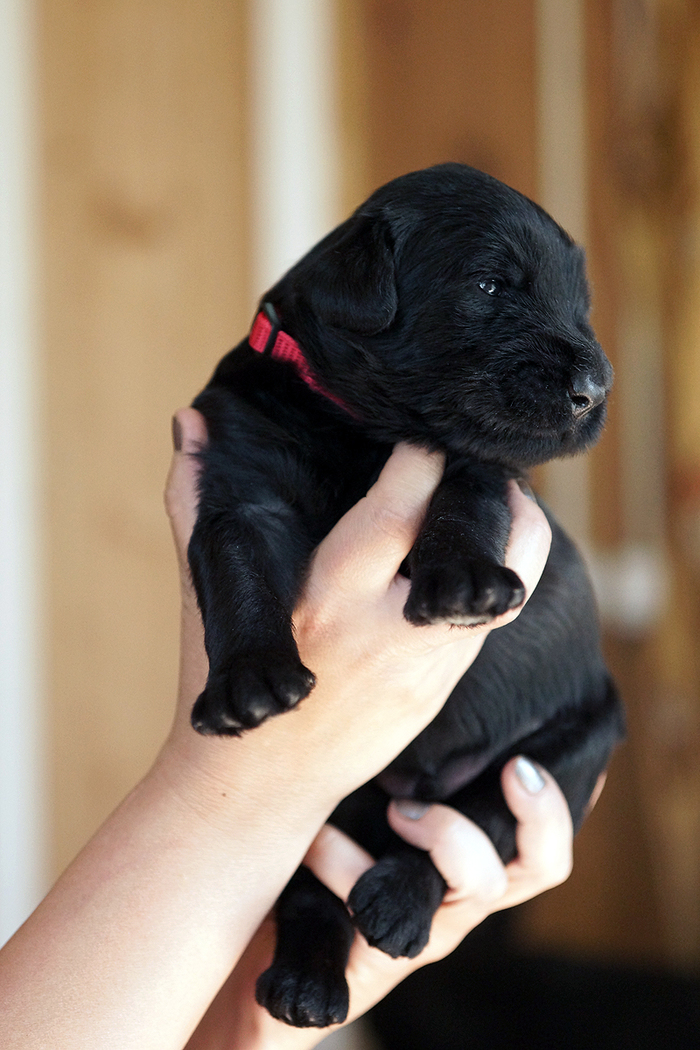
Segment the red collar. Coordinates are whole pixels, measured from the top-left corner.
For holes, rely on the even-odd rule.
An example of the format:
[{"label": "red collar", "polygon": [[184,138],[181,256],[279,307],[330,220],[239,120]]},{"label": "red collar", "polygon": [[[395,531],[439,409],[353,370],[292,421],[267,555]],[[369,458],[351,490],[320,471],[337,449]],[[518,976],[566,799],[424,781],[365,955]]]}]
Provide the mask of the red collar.
[{"label": "red collar", "polygon": [[354,415],[341,399],[325,389],[314,376],[298,343],[281,329],[281,323],[273,306],[269,303],[264,303],[255,318],[248,340],[251,347],[260,353],[291,364],[308,387],[332,401],[350,415]]}]

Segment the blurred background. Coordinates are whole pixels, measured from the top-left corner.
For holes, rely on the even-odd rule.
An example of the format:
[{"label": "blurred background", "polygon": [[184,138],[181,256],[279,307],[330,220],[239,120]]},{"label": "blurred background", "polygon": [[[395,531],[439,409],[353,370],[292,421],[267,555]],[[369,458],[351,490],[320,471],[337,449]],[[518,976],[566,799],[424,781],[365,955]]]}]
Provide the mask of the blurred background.
[{"label": "blurred background", "polygon": [[170,723],[177,662],[177,580],[161,495],[170,455],[170,416],[204,385],[219,358],[246,333],[258,297],[289,263],[386,179],[432,163],[453,159],[481,167],[543,204],[586,247],[593,290],[593,323],[617,373],[606,436],[592,455],[542,470],[536,482],[585,549],[598,587],[609,659],[628,705],[630,738],[615,758],[603,798],[577,841],[575,871],[569,882],[478,933],[448,964],[430,969],[378,1012],[374,1029],[343,1036],[335,1045],[455,1048],[700,1046],[700,660],[700,5],[690,0],[202,0],[1,0],[0,10],[0,917],[2,941],[152,761]]}]

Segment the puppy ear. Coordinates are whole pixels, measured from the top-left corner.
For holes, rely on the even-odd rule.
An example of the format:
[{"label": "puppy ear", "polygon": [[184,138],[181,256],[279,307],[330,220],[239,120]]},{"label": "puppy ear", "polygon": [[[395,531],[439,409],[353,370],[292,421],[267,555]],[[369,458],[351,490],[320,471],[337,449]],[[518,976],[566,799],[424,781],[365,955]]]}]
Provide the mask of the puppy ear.
[{"label": "puppy ear", "polygon": [[313,261],[313,279],[309,281],[305,289],[307,299],[313,311],[326,324],[366,335],[374,334],[387,328],[394,319],[397,308],[397,297],[393,245],[388,223],[381,217],[374,215],[354,215],[322,242],[308,258]]}]

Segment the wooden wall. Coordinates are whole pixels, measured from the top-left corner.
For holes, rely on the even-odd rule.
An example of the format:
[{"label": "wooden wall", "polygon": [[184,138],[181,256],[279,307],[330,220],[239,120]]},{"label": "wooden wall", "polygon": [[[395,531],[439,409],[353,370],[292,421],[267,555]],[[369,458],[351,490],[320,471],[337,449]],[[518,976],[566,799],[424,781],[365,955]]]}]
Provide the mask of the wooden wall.
[{"label": "wooden wall", "polygon": [[40,19],[43,321],[45,528],[47,558],[53,867],[59,871],[148,765],[167,728],[173,705],[176,662],[177,591],[172,552],[161,496],[170,453],[170,416],[202,387],[218,358],[239,336],[253,309],[247,266],[245,79],[243,4],[216,0],[116,0],[88,5],[75,0],[39,0]]},{"label": "wooden wall", "polygon": [[535,0],[503,0],[497,4],[484,0],[455,4],[447,0],[365,0],[357,5],[363,16],[367,86],[365,123],[368,182],[375,186],[407,171],[447,160],[461,161],[487,170],[530,196],[537,192],[537,144],[535,80]]}]

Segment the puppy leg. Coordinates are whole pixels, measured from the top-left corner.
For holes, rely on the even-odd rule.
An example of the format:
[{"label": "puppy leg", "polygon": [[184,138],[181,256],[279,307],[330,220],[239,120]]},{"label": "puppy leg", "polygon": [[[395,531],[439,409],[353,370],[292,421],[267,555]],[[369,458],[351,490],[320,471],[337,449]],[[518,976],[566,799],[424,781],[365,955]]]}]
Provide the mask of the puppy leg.
[{"label": "puppy leg", "polygon": [[256,1000],[274,1017],[296,1027],[323,1027],[344,1021],[347,1015],[349,998],[345,972],[354,931],[346,906],[307,868],[301,866],[292,878],[280,897],[276,906],[277,940],[273,964],[257,979]]},{"label": "puppy leg", "polygon": [[404,612],[409,621],[418,625],[441,622],[468,625],[488,622],[504,612],[521,604],[524,599],[524,589],[517,575],[503,565],[511,520],[506,497],[507,477],[500,467],[469,462],[449,465],[444,478],[433,497],[426,519],[410,558],[411,590]]},{"label": "puppy leg", "polygon": [[255,727],[269,716],[291,708],[307,695],[313,686],[314,676],[301,662],[293,635],[291,619],[301,575],[310,547],[291,512],[269,514],[262,499],[260,509],[245,505],[228,509],[223,513],[212,513],[202,506],[191,540],[188,555],[205,628],[205,643],[210,665],[207,685],[193,707],[192,724],[202,734],[238,735],[243,729]]},{"label": "puppy leg", "polygon": [[353,888],[348,901],[357,927],[369,943],[395,958],[402,956],[412,958],[418,955],[428,942],[433,917],[443,898],[447,885],[427,853],[403,843],[395,852],[387,853],[371,868],[363,874]]}]

